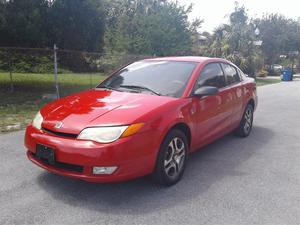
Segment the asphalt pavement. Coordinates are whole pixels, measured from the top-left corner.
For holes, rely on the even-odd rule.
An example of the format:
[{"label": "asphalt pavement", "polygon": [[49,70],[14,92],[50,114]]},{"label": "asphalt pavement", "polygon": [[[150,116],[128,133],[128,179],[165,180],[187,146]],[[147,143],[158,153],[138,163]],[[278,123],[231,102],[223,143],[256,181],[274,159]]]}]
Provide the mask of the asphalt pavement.
[{"label": "asphalt pavement", "polygon": [[57,225],[64,224],[115,224],[119,225],[126,224],[130,225],[139,224],[173,224],[239,224],[280,225],[288,224],[293,225],[300,224],[300,80],[258,87],[259,105],[255,115],[253,133],[246,139],[237,138],[232,135],[227,135],[214,143],[191,155],[182,181],[174,186],[167,188],[154,185],[147,177],[128,182],[115,184],[93,184],[58,176],[44,171],[27,160],[23,143],[24,131],[0,135],[0,225],[28,224],[32,225],[37,224]]}]

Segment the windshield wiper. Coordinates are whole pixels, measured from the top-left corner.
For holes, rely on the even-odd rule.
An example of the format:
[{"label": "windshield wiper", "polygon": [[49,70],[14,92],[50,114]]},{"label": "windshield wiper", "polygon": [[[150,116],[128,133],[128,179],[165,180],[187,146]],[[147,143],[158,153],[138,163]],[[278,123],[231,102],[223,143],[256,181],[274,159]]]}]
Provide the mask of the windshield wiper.
[{"label": "windshield wiper", "polygon": [[161,94],[149,88],[143,86],[133,85],[121,85],[119,86],[123,88],[134,89],[144,90],[154,93],[156,95],[160,96]]},{"label": "windshield wiper", "polygon": [[97,89],[100,88],[101,89],[105,89],[117,91],[122,91],[117,88],[111,87],[112,86],[103,85],[99,85],[95,88]]}]

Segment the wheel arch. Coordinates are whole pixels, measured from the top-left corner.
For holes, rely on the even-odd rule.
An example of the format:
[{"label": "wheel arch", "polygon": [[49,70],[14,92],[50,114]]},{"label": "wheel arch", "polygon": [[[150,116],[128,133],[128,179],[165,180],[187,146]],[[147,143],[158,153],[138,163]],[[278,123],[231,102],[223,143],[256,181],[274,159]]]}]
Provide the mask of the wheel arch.
[{"label": "wheel arch", "polygon": [[167,133],[166,135],[172,130],[176,129],[181,131],[185,134],[188,141],[189,148],[191,145],[191,140],[192,136],[190,127],[185,123],[183,122],[179,122],[175,124],[169,128]]},{"label": "wheel arch", "polygon": [[255,103],[254,98],[253,100],[252,98],[248,100],[247,105],[249,104],[253,106],[253,108],[254,110],[256,106]]}]

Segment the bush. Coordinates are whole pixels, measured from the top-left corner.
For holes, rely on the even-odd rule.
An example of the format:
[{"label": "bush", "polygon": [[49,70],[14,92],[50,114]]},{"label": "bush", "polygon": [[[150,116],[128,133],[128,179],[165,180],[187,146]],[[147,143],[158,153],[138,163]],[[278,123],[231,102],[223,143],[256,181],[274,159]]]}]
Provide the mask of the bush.
[{"label": "bush", "polygon": [[255,69],[256,65],[254,61],[254,59],[250,58],[246,58],[242,56],[238,55],[235,55],[233,54],[226,57],[228,60],[232,62],[236,65],[245,73],[249,75],[253,75],[255,73]]},{"label": "bush", "polygon": [[146,58],[150,58],[149,57],[141,55],[128,55],[124,53],[117,53],[113,54],[105,54],[102,56],[98,58],[90,58],[90,66],[100,72],[106,72],[104,73],[110,72],[122,66],[135,61]]},{"label": "bush", "polygon": [[268,71],[264,69],[260,69],[257,75],[259,76],[257,77],[267,77],[268,75]]},{"label": "bush", "polygon": [[[134,61],[148,57],[139,55],[130,55],[123,53],[116,52],[108,54],[73,51],[61,51],[63,50],[57,52],[58,68],[58,73],[77,72],[104,72],[106,73],[118,68],[123,65],[125,65]],[[54,73],[54,67],[53,52],[47,49],[43,50],[27,49],[7,49],[5,50],[0,50],[0,71],[7,71],[12,70],[12,72],[23,73]]]},{"label": "bush", "polygon": [[7,71],[12,70],[12,72],[27,73],[49,73],[53,72],[53,59],[52,55],[48,52],[41,52],[30,50],[19,50],[21,51],[8,49],[9,50],[4,50],[0,51],[0,70],[3,71]]}]

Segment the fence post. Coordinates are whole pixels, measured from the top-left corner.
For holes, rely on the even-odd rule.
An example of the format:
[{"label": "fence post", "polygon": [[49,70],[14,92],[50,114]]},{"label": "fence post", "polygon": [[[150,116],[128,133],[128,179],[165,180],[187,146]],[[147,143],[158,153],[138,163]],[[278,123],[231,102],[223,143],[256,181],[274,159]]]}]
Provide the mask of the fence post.
[{"label": "fence post", "polygon": [[9,60],[9,67],[10,81],[10,92],[12,92],[13,94],[14,90],[13,80],[12,73],[12,61],[11,57],[12,57],[10,53],[8,54]]},{"label": "fence post", "polygon": [[57,51],[58,49],[55,43],[54,46],[54,76],[55,82],[56,96],[58,100],[60,97],[59,93],[58,78],[57,60]]},{"label": "fence post", "polygon": [[93,74],[89,73],[90,79],[90,89],[92,89],[92,75]]}]

